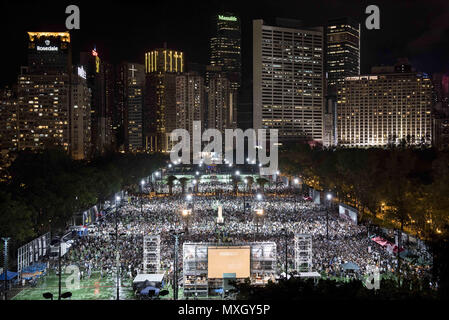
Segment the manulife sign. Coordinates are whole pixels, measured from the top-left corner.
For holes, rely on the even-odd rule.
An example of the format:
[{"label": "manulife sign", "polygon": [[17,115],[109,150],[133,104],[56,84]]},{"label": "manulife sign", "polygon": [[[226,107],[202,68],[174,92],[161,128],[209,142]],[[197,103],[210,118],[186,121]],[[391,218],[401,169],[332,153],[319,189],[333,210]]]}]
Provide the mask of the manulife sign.
[{"label": "manulife sign", "polygon": [[230,21],[237,21],[237,17],[233,16],[226,16],[220,15],[218,16],[219,20]]}]

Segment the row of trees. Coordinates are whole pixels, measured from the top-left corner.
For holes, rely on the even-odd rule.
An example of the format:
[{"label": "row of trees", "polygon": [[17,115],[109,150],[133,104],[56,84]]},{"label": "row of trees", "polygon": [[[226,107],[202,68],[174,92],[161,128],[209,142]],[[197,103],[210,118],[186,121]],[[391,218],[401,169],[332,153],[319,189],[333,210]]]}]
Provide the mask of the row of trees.
[{"label": "row of trees", "polygon": [[64,227],[74,214],[78,213],[104,201],[116,192],[125,188],[138,188],[138,183],[142,177],[148,176],[163,164],[165,158],[158,154],[153,155],[143,154],[134,155],[128,154],[120,154],[112,155],[89,162],[72,160],[67,154],[59,150],[50,150],[39,153],[24,152],[19,155],[9,169],[10,181],[0,185],[0,235],[5,236],[10,236],[14,244],[19,244],[37,235]]},{"label": "row of trees", "polygon": [[393,148],[387,149],[334,149],[330,150],[311,148],[307,145],[297,145],[288,147],[280,153],[280,165],[282,172],[290,176],[300,176],[305,184],[318,190],[332,192],[340,201],[356,207],[359,211],[361,219],[396,227],[402,230],[406,228],[415,232],[424,237],[429,238],[440,235],[448,221],[449,215],[449,153],[428,149]]},{"label": "row of trees", "polygon": [[315,284],[313,279],[304,280],[298,277],[291,277],[289,280],[276,283],[270,282],[265,286],[259,286],[253,285],[248,281],[239,284],[235,284],[236,288],[234,290],[237,294],[237,299],[242,300],[279,300],[283,301],[298,300],[317,300],[321,301],[338,300],[390,300],[433,299],[438,297],[437,293],[429,287],[429,283],[428,279],[422,279],[415,277],[411,277],[403,280],[403,285],[398,287],[394,280],[382,279],[377,290],[367,288],[361,280],[353,280],[349,282],[338,282],[334,280],[326,279],[321,279]]}]

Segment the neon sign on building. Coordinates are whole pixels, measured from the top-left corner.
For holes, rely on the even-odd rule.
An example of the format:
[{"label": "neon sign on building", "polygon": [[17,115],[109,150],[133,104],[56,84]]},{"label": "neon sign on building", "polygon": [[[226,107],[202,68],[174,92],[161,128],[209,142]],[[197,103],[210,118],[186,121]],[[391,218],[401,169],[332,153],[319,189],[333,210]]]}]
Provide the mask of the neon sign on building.
[{"label": "neon sign on building", "polygon": [[219,20],[230,21],[237,21],[237,17],[233,16],[226,16],[220,15],[218,16]]}]

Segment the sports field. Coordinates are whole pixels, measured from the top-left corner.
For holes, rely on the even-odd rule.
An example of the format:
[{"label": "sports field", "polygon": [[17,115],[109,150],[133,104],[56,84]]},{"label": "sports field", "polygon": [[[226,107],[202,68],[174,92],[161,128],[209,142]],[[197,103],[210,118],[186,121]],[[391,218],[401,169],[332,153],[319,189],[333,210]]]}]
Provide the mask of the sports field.
[{"label": "sports field", "polygon": [[[69,275],[62,275],[62,293],[68,291],[72,292],[72,300],[109,300],[116,299],[116,283],[114,277],[105,277],[101,278],[99,272],[93,272],[91,278],[80,280],[80,288],[78,289],[67,290],[65,282],[68,276]],[[35,287],[24,289],[13,298],[13,300],[44,300],[42,294],[46,292],[50,292],[54,295],[54,299],[57,299],[58,293],[58,277],[54,272],[50,272],[49,274],[40,279]],[[124,279],[120,288],[120,299],[134,299],[134,294],[132,288],[130,279]]]}]

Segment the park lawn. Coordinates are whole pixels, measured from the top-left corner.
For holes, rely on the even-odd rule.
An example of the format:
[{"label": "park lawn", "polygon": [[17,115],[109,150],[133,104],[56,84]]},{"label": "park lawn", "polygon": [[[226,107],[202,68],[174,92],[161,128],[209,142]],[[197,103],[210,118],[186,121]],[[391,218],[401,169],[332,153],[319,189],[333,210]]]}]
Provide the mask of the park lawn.
[{"label": "park lawn", "polygon": [[[99,272],[93,272],[90,279],[84,279],[80,281],[80,288],[78,289],[67,290],[66,288],[65,281],[68,275],[62,275],[62,293],[68,291],[72,292],[71,300],[111,300],[116,298],[116,291],[115,276],[104,276],[101,280]],[[42,294],[46,292],[52,292],[56,301],[58,294],[58,276],[53,272],[51,272],[40,279],[35,287],[25,289],[18,293],[12,300],[44,300]],[[121,299],[133,299],[134,295],[129,278],[122,281],[122,286],[120,289],[120,295]]]}]

